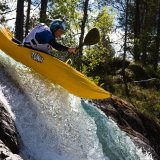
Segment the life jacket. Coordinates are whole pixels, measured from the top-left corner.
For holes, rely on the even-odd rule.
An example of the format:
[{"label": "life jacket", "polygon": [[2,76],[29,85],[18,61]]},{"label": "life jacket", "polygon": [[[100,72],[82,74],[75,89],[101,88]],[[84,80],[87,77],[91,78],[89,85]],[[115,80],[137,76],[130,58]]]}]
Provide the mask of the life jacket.
[{"label": "life jacket", "polygon": [[43,44],[41,44],[37,41],[35,37],[36,33],[39,33],[44,31],[48,31],[52,33],[50,30],[50,28],[43,23],[39,23],[41,24],[36,25],[26,37],[23,41],[23,43],[24,45],[29,44],[32,48],[37,49],[44,52],[50,53],[52,49],[52,46],[51,45],[47,43]]}]

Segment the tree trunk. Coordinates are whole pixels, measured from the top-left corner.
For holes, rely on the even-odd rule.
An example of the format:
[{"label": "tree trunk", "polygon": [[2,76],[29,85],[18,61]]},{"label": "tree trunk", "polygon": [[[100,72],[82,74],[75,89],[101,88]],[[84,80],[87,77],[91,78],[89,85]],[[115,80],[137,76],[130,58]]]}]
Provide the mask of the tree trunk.
[{"label": "tree trunk", "polygon": [[125,65],[126,58],[127,44],[127,39],[128,25],[128,0],[126,0],[126,6],[125,21],[125,30],[124,45],[124,49],[123,58],[122,73],[124,83],[124,87],[125,91],[127,97],[129,97],[129,92],[127,84],[126,76],[125,72],[125,68],[126,64]]},{"label": "tree trunk", "polygon": [[23,40],[23,36],[24,30],[23,32],[24,22],[24,0],[18,0],[17,3],[16,19],[15,31],[15,35],[16,39],[20,40],[21,42]]},{"label": "tree trunk", "polygon": [[[88,6],[89,0],[85,0],[84,5],[83,13],[84,12],[82,23],[81,26],[81,34],[79,40],[79,45],[80,47],[83,43],[85,28],[86,23],[88,16],[87,12],[88,10]],[[77,69],[80,70],[82,63],[81,59],[82,55],[83,47],[81,47],[79,51],[78,56],[77,67],[78,65]]]},{"label": "tree trunk", "polygon": [[158,15],[157,25],[157,29],[156,44],[155,50],[154,61],[154,70],[157,71],[158,64],[160,56],[160,3],[159,1]]},{"label": "tree trunk", "polygon": [[139,46],[140,48],[139,43],[140,29],[140,0],[136,0],[135,9],[135,13],[134,28],[134,58],[135,62],[139,61],[140,59],[139,60],[140,56],[140,51]]},{"label": "tree trunk", "polygon": [[40,17],[40,21],[41,23],[45,23],[46,21],[47,15],[46,17],[47,6],[48,0],[41,0],[41,4]]},{"label": "tree trunk", "polygon": [[30,10],[31,4],[31,0],[28,0],[28,4],[27,13],[26,21],[25,30],[25,36],[27,36],[29,30],[29,26],[30,16]]},{"label": "tree trunk", "polygon": [[[149,4],[148,2],[150,1],[143,1],[141,0],[141,15],[140,13],[141,19],[141,37],[140,41],[141,45],[140,44],[141,50],[140,62],[141,62],[143,66],[147,66],[146,65],[148,62],[148,57],[147,52],[149,52],[149,47],[147,46],[151,45],[149,43],[150,39],[148,35],[148,30],[149,26],[148,21],[150,21],[150,17],[147,13],[149,12]],[[152,24],[153,23],[149,24],[152,25]],[[152,14],[151,12],[150,14]]]}]

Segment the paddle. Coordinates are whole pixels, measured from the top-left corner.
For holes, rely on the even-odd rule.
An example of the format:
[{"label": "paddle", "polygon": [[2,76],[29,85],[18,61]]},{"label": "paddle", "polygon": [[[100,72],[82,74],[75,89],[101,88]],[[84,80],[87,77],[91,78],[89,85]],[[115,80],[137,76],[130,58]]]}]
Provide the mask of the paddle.
[{"label": "paddle", "polygon": [[99,30],[96,28],[92,28],[87,34],[82,45],[78,47],[78,49],[84,46],[85,45],[93,45],[99,42],[100,38]]},{"label": "paddle", "polygon": [[[77,53],[79,49],[85,45],[93,45],[99,42],[100,38],[100,34],[98,29],[96,28],[92,28],[87,34],[84,39],[84,40],[83,44],[78,47],[77,47],[76,51]],[[72,63],[72,60],[70,58],[68,59],[67,59],[66,63]],[[68,57],[69,57],[72,55],[73,54],[69,53]]]}]

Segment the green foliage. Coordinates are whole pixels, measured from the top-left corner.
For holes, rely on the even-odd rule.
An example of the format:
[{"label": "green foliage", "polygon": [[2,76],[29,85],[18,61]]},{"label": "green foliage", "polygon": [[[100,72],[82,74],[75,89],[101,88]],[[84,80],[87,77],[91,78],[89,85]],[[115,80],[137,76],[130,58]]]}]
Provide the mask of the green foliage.
[{"label": "green foliage", "polygon": [[9,8],[7,4],[3,2],[0,2],[0,12],[1,16],[0,17],[0,21],[1,23],[5,23],[5,14],[4,13],[9,10]]},{"label": "green foliage", "polygon": [[154,89],[148,88],[150,89],[146,89],[136,86],[133,87],[131,84],[130,89],[132,97],[131,100],[135,107],[136,105],[137,109],[150,115],[156,119],[160,122],[160,92],[156,91],[156,89],[152,88]]},{"label": "green foliage", "polygon": [[[85,49],[85,53],[83,57],[82,58],[83,66],[82,68],[82,72],[89,76],[92,76],[94,80],[100,84],[103,84],[105,78],[104,78],[107,73],[106,70],[107,66],[106,64],[113,58],[115,53],[113,47],[112,49],[111,43],[109,39],[109,33],[111,32],[113,23],[113,16],[109,14],[107,8],[103,8],[99,13],[97,17],[93,22],[94,26],[95,26],[100,29],[99,30],[101,34],[101,39],[99,43],[98,44],[91,47]],[[101,78],[96,78],[97,76]]]},{"label": "green foliage", "polygon": [[132,73],[132,80],[138,81],[139,80],[144,80],[150,78],[150,77],[147,73],[145,69],[141,64],[135,63],[131,63],[128,67],[128,68]]},{"label": "green foliage", "polygon": [[9,9],[8,5],[5,4],[7,3],[1,2],[0,3],[0,11],[2,11],[2,13]]},{"label": "green foliage", "polygon": [[73,25],[74,22],[77,21],[79,15],[78,13],[77,6],[76,8],[78,0],[55,0],[57,1],[53,0],[50,0],[49,3],[50,8],[49,9],[49,17],[50,19],[61,18],[66,18],[68,22],[68,29],[70,29],[70,26]]},{"label": "green foliage", "polygon": [[127,96],[126,98],[123,88],[123,84],[115,84],[114,87],[114,95],[115,95],[130,102],[135,108],[141,112],[146,114],[152,117],[159,123],[160,123],[160,94],[159,90],[155,89],[154,87],[152,88],[144,88],[140,86],[133,84],[135,83],[132,83],[128,84],[128,85],[130,93],[130,98],[129,100]]},{"label": "green foliage", "polygon": [[113,24],[114,14],[109,14],[109,12],[107,8],[105,7],[103,7],[101,11],[99,13],[96,19],[95,26],[101,30],[102,34],[106,34],[112,31],[113,27]]}]

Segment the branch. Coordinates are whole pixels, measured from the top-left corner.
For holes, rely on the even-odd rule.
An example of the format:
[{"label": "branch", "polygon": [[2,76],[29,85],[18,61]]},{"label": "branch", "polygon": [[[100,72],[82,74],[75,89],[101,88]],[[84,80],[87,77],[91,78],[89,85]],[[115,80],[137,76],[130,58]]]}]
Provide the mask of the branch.
[{"label": "branch", "polygon": [[133,83],[137,83],[150,82],[151,82],[159,79],[156,78],[151,78],[149,79],[137,81],[133,81]]},{"label": "branch", "polygon": [[8,21],[16,19],[17,18],[12,18],[8,19],[5,19],[5,21]]},{"label": "branch", "polygon": [[39,2],[36,7],[36,8],[33,9],[34,12],[39,6],[40,6],[41,2]]},{"label": "branch", "polygon": [[7,14],[16,10],[16,7],[15,9],[8,11],[4,12],[0,12],[1,15]]}]

